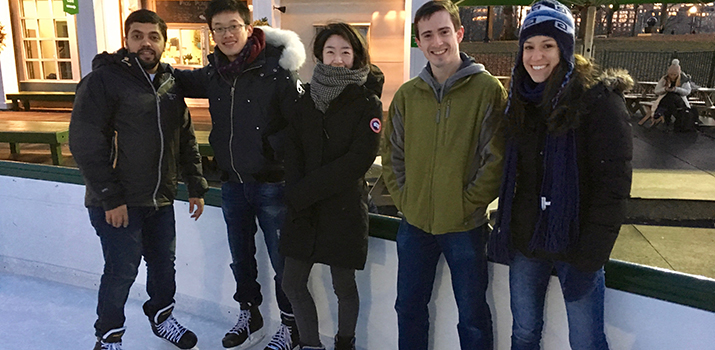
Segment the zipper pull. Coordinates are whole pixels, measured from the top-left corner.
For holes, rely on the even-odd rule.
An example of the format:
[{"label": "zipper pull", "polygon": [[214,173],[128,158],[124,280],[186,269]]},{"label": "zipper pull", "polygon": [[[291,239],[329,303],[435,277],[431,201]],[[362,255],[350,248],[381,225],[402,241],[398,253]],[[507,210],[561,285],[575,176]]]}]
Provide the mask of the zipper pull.
[{"label": "zipper pull", "polygon": [[440,120],[440,115],[441,111],[442,110],[438,109],[436,115],[436,124],[439,124]]},{"label": "zipper pull", "polygon": [[324,128],[323,127],[323,131],[326,138],[327,139],[329,140],[329,136],[326,129]]}]

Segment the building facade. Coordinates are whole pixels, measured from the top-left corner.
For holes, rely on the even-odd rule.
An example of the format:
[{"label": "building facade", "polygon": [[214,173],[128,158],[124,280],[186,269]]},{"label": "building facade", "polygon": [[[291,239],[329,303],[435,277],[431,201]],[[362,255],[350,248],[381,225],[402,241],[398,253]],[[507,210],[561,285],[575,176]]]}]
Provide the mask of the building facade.
[{"label": "building facade", "polygon": [[[156,11],[168,23],[168,38],[163,60],[179,68],[197,68],[207,64],[206,57],[213,50],[214,44],[202,13],[209,1],[202,0],[78,0],[78,14],[72,15],[63,12],[63,0],[0,0],[0,23],[6,28],[5,47],[0,53],[0,109],[10,108],[4,94],[28,91],[74,91],[79,80],[91,71],[91,62],[96,54],[104,51],[113,52],[123,46],[123,22],[131,11],[144,8]],[[309,81],[315,63],[312,58],[310,46],[317,29],[329,21],[341,20],[358,26],[367,37],[372,61],[382,69],[386,77],[383,100],[386,109],[398,87],[408,78],[417,74],[426,62],[418,50],[410,46],[411,21],[414,11],[426,0],[366,0],[362,1],[328,0],[247,0],[254,19],[266,19],[271,26],[292,30],[300,35],[309,58],[299,74],[304,81]]]}]

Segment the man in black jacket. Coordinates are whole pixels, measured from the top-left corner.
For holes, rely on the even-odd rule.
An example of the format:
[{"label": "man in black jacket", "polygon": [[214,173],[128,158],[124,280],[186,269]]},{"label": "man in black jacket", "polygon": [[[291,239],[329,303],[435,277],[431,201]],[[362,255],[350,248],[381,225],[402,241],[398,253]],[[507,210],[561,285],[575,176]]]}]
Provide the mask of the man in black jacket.
[{"label": "man in black jacket", "polygon": [[210,63],[202,69],[191,71],[177,71],[177,80],[187,97],[208,98],[213,125],[209,140],[222,173],[222,208],[227,226],[229,247],[232,257],[231,267],[237,284],[234,299],[241,305],[237,323],[222,339],[223,347],[245,349],[259,342],[264,336],[263,319],[258,308],[262,301],[261,287],[257,280],[257,269],[255,235],[257,231],[256,218],[262,230],[270,260],[275,272],[275,292],[283,323],[265,348],[269,350],[292,350],[297,343],[297,332],[291,306],[281,287],[284,259],[278,252],[280,231],[285,217],[283,147],[288,116],[294,107],[300,85],[295,72],[305,60],[305,50],[298,36],[293,32],[266,27],[254,28],[250,25],[250,12],[243,2],[235,0],[213,0],[208,5],[205,16],[217,45],[213,54],[208,57]]},{"label": "man in black jacket", "polygon": [[176,194],[179,168],[189,191],[191,217],[197,220],[203,211],[203,195],[209,189],[202,175],[200,157],[187,107],[175,83],[172,67],[159,62],[165,46],[167,26],[156,13],[146,10],[138,10],[129,15],[125,23],[126,47],[113,54],[101,53],[93,61],[93,70],[78,85],[70,126],[70,147],[86,183],[85,203],[93,226],[101,241],[105,263],[98,296],[95,350],[105,349],[120,350],[125,321],[124,308],[131,286],[136,278],[139,264],[143,255],[147,268],[147,292],[150,299],[142,306],[155,334],[182,349],[192,348],[197,342],[196,335],[178,323],[172,315],[176,287],[174,266],[176,237],[173,202]]}]

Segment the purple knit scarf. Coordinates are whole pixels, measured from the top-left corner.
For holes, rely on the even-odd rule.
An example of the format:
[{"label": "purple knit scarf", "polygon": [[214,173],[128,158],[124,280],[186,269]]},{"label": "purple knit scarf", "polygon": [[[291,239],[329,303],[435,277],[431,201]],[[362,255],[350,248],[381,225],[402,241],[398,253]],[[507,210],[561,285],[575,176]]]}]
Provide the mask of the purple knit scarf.
[{"label": "purple knit scarf", "polygon": [[[539,250],[551,253],[563,253],[578,239],[579,229],[579,179],[577,157],[576,133],[573,128],[562,135],[554,135],[547,133],[544,150],[544,171],[539,201],[540,208],[539,217],[529,244],[529,251]],[[489,255],[495,262],[508,263],[513,256],[511,244],[510,226],[512,214],[520,215],[512,212],[513,199],[517,185],[516,181],[518,157],[518,138],[510,137],[507,144],[502,181],[499,197],[499,209],[496,226],[490,237],[489,248]]]}]

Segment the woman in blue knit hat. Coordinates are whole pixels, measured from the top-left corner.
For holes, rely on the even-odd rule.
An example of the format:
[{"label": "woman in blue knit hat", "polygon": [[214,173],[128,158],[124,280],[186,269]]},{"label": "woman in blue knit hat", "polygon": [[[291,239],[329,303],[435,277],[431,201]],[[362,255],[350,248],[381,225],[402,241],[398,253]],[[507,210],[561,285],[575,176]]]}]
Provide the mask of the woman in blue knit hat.
[{"label": "woman in blue knit hat", "polygon": [[569,8],[553,0],[544,0],[534,4],[525,19],[519,36],[519,50],[512,74],[509,100],[504,120],[507,139],[504,174],[500,192],[497,225],[490,239],[489,253],[494,260],[510,264],[511,311],[513,316],[512,349],[539,349],[543,325],[543,311],[547,287],[553,270],[557,273],[564,296],[568,318],[570,344],[572,349],[608,349],[604,328],[604,265],[608,259],[626,212],[626,201],[630,194],[631,174],[632,140],[628,113],[621,93],[634,83],[625,71],[609,70],[599,74],[589,61],[574,53],[574,22]]}]

